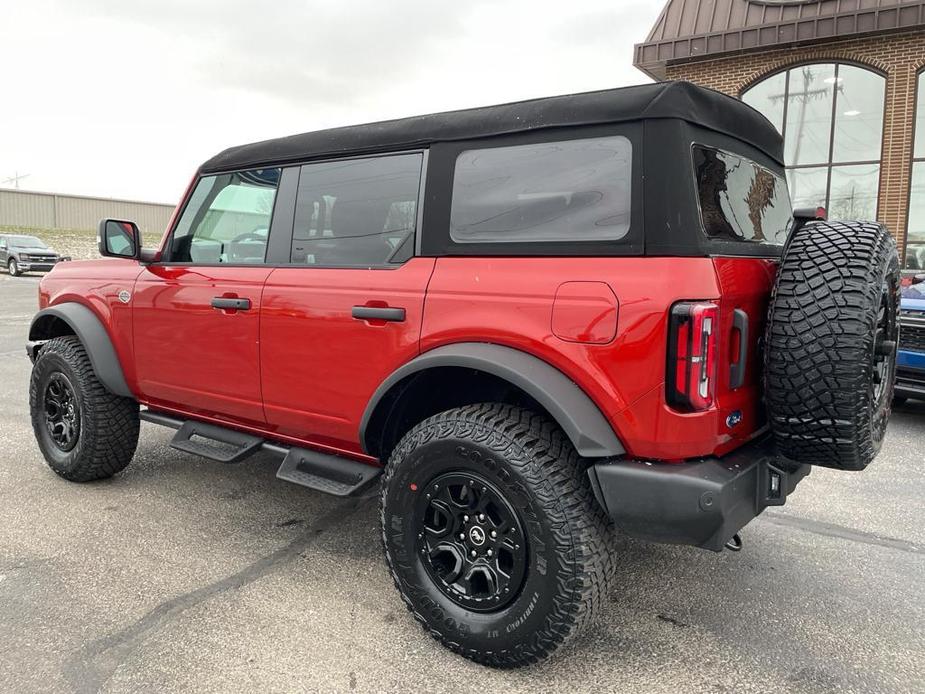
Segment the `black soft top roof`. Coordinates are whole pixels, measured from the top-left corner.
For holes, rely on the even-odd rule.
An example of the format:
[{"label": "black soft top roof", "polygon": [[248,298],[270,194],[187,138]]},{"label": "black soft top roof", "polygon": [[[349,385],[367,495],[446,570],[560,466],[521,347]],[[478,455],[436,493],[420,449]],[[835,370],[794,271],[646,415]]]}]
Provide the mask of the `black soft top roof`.
[{"label": "black soft top roof", "polygon": [[248,168],[259,165],[280,164],[333,156],[415,148],[438,142],[472,139],[549,128],[601,124],[650,119],[681,119],[750,143],[782,165],[782,139],[772,124],[760,113],[733,97],[683,81],[669,81],[636,86],[544,98],[317,131],[233,147],[222,152],[203,164],[200,171],[204,173]]}]

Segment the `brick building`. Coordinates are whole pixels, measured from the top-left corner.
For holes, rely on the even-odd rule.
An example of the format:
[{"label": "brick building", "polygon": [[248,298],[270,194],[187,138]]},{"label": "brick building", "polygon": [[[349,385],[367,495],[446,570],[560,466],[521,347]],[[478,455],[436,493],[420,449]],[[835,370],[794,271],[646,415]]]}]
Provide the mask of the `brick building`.
[{"label": "brick building", "polygon": [[783,133],[789,186],[795,207],[825,205],[832,218],[879,219],[887,225],[900,244],[907,268],[925,269],[925,0],[669,0],[645,42],[635,45],[634,65],[655,79],[684,79],[737,96],[764,113]]}]

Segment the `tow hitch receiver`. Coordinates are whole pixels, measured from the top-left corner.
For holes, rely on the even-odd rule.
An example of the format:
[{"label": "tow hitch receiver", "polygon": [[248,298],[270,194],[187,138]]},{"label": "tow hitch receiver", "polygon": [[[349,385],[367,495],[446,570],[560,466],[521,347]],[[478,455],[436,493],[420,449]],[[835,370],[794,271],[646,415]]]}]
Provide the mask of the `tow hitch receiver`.
[{"label": "tow hitch receiver", "polygon": [[760,496],[758,500],[759,505],[768,506],[777,506],[785,504],[788,486],[788,472],[773,463],[768,462],[760,467],[759,490]]}]

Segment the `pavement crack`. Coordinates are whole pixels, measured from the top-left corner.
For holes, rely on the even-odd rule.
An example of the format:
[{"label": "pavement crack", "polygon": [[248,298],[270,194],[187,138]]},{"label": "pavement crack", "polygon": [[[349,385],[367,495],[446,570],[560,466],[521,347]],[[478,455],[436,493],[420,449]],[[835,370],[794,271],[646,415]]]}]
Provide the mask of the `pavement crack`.
[{"label": "pavement crack", "polygon": [[916,554],[925,554],[925,547],[904,540],[862,531],[835,524],[773,511],[767,511],[760,517],[766,521],[779,526],[795,528],[819,535],[870,545]]},{"label": "pavement crack", "polygon": [[116,632],[90,642],[67,659],[63,667],[63,673],[75,692],[98,692],[115,671],[145,639],[150,632],[158,629],[182,613],[226,591],[238,589],[256,581],[280,565],[298,556],[333,526],[340,524],[369,504],[369,499],[356,499],[339,505],[324,515],[292,541],[231,575],[160,603],[137,620]]}]

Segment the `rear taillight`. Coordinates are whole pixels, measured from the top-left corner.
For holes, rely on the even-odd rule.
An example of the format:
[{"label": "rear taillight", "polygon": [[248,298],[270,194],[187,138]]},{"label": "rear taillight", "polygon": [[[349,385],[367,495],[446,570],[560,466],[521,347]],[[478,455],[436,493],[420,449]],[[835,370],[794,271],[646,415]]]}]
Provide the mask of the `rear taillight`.
[{"label": "rear taillight", "polygon": [[713,406],[716,380],[717,340],[719,309],[716,304],[705,302],[680,302],[671,307],[669,325],[666,397],[668,404],[681,411],[694,411],[707,410]]}]

